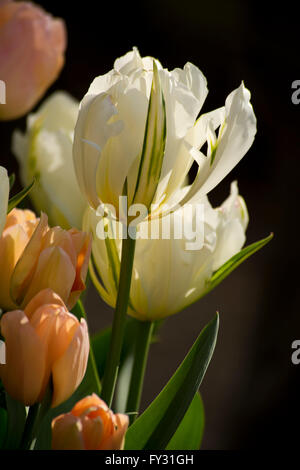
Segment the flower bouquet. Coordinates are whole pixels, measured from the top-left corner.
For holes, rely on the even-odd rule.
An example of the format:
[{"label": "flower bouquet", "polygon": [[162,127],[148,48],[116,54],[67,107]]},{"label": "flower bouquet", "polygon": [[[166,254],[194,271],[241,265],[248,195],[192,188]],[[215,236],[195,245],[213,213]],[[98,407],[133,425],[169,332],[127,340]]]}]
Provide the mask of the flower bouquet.
[{"label": "flower bouquet", "polygon": [[[229,94],[222,108],[203,114],[201,109],[208,92],[206,79],[198,67],[188,62],[183,69],[166,70],[156,58],[144,57],[134,48],[116,61],[112,70],[94,79],[80,103],[64,91],[56,91],[27,116],[26,131],[16,130],[12,136],[12,150],[18,161],[23,190],[13,195],[14,176],[0,166],[0,308],[0,446],[4,449],[96,450],[192,450],[200,448],[204,427],[204,409],[199,389],[215,349],[219,324],[219,313],[214,314],[161,392],[142,413],[140,407],[148,355],[163,323],[210,292],[247,258],[268,243],[272,235],[245,247],[248,213],[245,201],[239,194],[237,182],[232,182],[229,197],[218,207],[212,207],[207,196],[244,156],[252,144],[256,133],[256,120],[250,100],[250,93],[243,83]],[[6,99],[0,106],[0,119],[12,119],[28,114],[58,74],[63,64],[66,32],[63,21],[55,19],[30,2],[0,1],[0,48],[9,48],[7,60],[0,64],[0,78],[5,85]],[[84,311],[86,282],[92,282],[101,298],[112,308],[111,327],[91,334],[88,328],[89,312]],[[17,94],[14,80],[20,74],[25,78]],[[24,56],[20,59],[20,34],[23,38]]]}]

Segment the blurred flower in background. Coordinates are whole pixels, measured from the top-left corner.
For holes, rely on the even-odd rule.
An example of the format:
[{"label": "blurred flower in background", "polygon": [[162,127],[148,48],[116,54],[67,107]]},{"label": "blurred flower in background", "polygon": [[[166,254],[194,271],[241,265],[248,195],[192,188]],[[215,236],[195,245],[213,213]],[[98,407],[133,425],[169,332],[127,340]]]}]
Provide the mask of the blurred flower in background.
[{"label": "blurred flower in background", "polygon": [[55,92],[40,106],[36,113],[30,114],[27,118],[27,128],[24,134],[16,130],[13,135],[12,149],[19,162],[21,179],[24,186],[28,186],[35,177],[36,183],[30,195],[37,212],[43,211],[47,213],[51,225],[58,225],[66,229],[72,227],[81,228],[83,214],[87,204],[79,188],[73,166],[72,150],[74,129],[78,114],[79,103],[65,92]]},{"label": "blurred flower in background", "polygon": [[[129,314],[141,320],[150,321],[161,319],[182,310],[202,297],[208,289],[208,283],[213,273],[234,255],[240,251],[246,240],[245,233],[248,223],[248,214],[245,202],[238,192],[237,182],[231,184],[231,194],[220,207],[213,209],[207,198],[200,198],[197,202],[204,205],[204,214],[202,230],[204,243],[201,249],[187,249],[187,244],[192,242],[184,233],[182,237],[175,239],[175,233],[180,233],[182,222],[185,226],[186,233],[191,233],[197,225],[196,219],[197,214],[194,210],[192,217],[184,217],[184,207],[162,218],[161,223],[167,222],[166,226],[171,226],[169,239],[158,238],[154,239],[149,238],[151,222],[143,222],[139,225],[130,294]],[[86,212],[83,225],[84,230],[93,232],[92,264],[90,269],[92,280],[105,302],[114,307],[116,302],[120,264],[121,239],[100,239],[97,225],[101,220],[96,211],[89,207]],[[181,190],[183,194],[190,189],[186,187]],[[115,235],[122,232],[115,230]],[[97,277],[96,270],[101,280]]]},{"label": "blurred flower in background", "polygon": [[99,398],[95,393],[84,398],[77,403],[69,413],[60,415],[52,421],[52,450],[121,450],[124,445],[124,438],[129,422],[128,417],[123,414],[114,414],[108,407],[104,401]]},{"label": "blurred flower in background", "polygon": [[10,0],[0,0],[0,79],[5,82],[6,94],[6,104],[0,105],[0,119],[5,120],[19,118],[31,110],[58,76],[64,63],[64,54],[66,46],[66,31],[64,21],[53,17],[38,6],[29,2],[17,2]]}]

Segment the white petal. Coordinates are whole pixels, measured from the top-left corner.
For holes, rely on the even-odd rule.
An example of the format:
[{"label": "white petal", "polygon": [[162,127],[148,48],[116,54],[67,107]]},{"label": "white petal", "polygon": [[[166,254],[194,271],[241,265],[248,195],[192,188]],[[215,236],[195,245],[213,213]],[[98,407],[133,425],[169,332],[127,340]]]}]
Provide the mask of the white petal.
[{"label": "white petal", "polygon": [[217,247],[214,253],[214,259],[213,270],[216,271],[220,267],[233,256],[239,252],[243,246],[246,239],[244,230],[239,220],[238,219],[234,219],[225,224],[224,228],[220,232],[218,235]]},{"label": "white petal", "polygon": [[81,190],[85,193],[90,204],[96,208],[99,203],[96,187],[96,176],[100,158],[104,147],[109,138],[120,133],[123,124],[118,121],[108,124],[108,121],[115,115],[117,111],[109,95],[103,93],[97,96],[86,95],[81,104],[74,134],[73,155],[75,171]]},{"label": "white petal", "polygon": [[191,199],[198,191],[200,196],[206,194],[214,188],[234,167],[239,162],[249,149],[253,142],[256,131],[256,119],[250,101],[250,92],[246,89],[242,83],[240,87],[232,92],[226,99],[225,108],[225,119],[221,126],[216,145],[216,150],[213,162],[208,157],[202,168],[200,168],[190,193],[187,196],[185,202]]}]

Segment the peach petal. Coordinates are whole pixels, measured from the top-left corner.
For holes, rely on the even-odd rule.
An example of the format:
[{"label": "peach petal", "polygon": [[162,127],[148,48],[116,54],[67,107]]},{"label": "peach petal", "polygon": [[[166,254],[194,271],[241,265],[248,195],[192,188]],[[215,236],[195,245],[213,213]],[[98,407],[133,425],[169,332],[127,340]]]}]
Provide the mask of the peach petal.
[{"label": "peach petal", "polygon": [[6,364],[0,366],[0,376],[6,390],[13,398],[22,402],[27,405],[31,405],[36,402],[41,392],[45,371],[45,357],[46,353],[44,345],[37,335],[25,314],[21,310],[17,310],[4,314],[1,320],[1,332],[5,339],[6,349]]},{"label": "peach petal", "polygon": [[89,355],[89,338],[87,325],[84,319],[81,319],[81,321],[68,348],[65,352],[54,364],[52,370],[53,390],[54,388],[52,406],[53,407],[57,406],[68,398],[79,385],[81,382],[85,374]]},{"label": "peach petal", "polygon": [[30,285],[23,300],[22,305],[26,305],[38,292],[46,288],[50,288],[58,294],[63,301],[67,302],[75,277],[75,270],[66,252],[59,247],[49,247],[42,251],[38,259],[38,262],[34,273],[30,281]]},{"label": "peach petal", "polygon": [[46,288],[33,297],[24,310],[26,316],[30,319],[34,312],[40,307],[44,305],[51,304],[55,304],[55,305],[64,307],[66,310],[66,307],[64,303],[57,293],[55,293],[52,289],[48,288]]},{"label": "peach petal", "polygon": [[20,225],[15,225],[5,229],[0,240],[0,282],[1,286],[0,293],[0,306],[6,310],[10,310],[16,308],[16,304],[11,297],[10,292],[11,279],[12,279],[14,268],[28,243],[29,239],[22,226]]},{"label": "peach petal", "polygon": [[21,304],[28,288],[37,263],[38,257],[42,248],[43,237],[48,229],[48,218],[43,212],[41,215],[40,221],[24,251],[15,268],[11,281],[11,294],[12,298],[17,304]]},{"label": "peach petal", "polygon": [[82,425],[80,419],[79,419],[70,413],[60,415],[53,420],[51,425],[52,429],[52,450],[84,450],[84,443],[82,433]]}]

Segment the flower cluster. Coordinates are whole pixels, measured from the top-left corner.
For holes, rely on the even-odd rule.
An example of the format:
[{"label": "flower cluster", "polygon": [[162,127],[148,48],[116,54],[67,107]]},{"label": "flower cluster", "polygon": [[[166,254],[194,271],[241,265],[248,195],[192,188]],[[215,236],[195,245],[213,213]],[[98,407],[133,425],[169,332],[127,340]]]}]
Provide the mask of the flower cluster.
[{"label": "flower cluster", "polygon": [[[243,248],[249,219],[246,203],[239,193],[236,180],[231,185],[230,196],[218,207],[212,207],[207,196],[244,156],[252,144],[256,131],[256,120],[250,100],[250,93],[243,83],[227,96],[224,106],[205,114],[200,114],[208,91],[205,77],[197,67],[189,62],[181,69],[167,70],[153,57],[141,57],[137,47],[115,61],[112,71],[94,79],[80,104],[65,92],[54,92],[35,112],[28,115],[25,132],[15,131],[12,137],[12,150],[19,163],[23,191],[8,199],[14,176],[9,177],[5,168],[0,168],[0,394],[6,398],[0,402],[0,427],[12,411],[17,418],[14,432],[5,424],[6,436],[0,447],[37,448],[44,442],[46,448],[70,450],[165,449],[191,433],[196,448],[200,446],[202,427],[185,428],[190,411],[203,424],[203,408],[197,392],[213,353],[218,331],[218,314],[202,331],[185,359],[162,391],[137,421],[148,352],[157,322],[181,311],[208,293],[244,260],[268,242],[270,237]],[[1,108],[0,119],[11,119],[27,114],[55,78],[63,65],[66,34],[63,20],[54,19],[32,3],[0,0],[0,59],[0,77],[7,81],[7,105]],[[91,340],[80,295],[85,290],[88,271],[101,298],[115,309],[111,330],[101,333]],[[28,194],[36,210],[17,208]],[[24,78],[24,87],[14,86],[20,75]],[[9,44],[10,58],[4,55]],[[192,168],[198,167],[192,180]],[[118,413],[110,410],[111,402]]]}]

